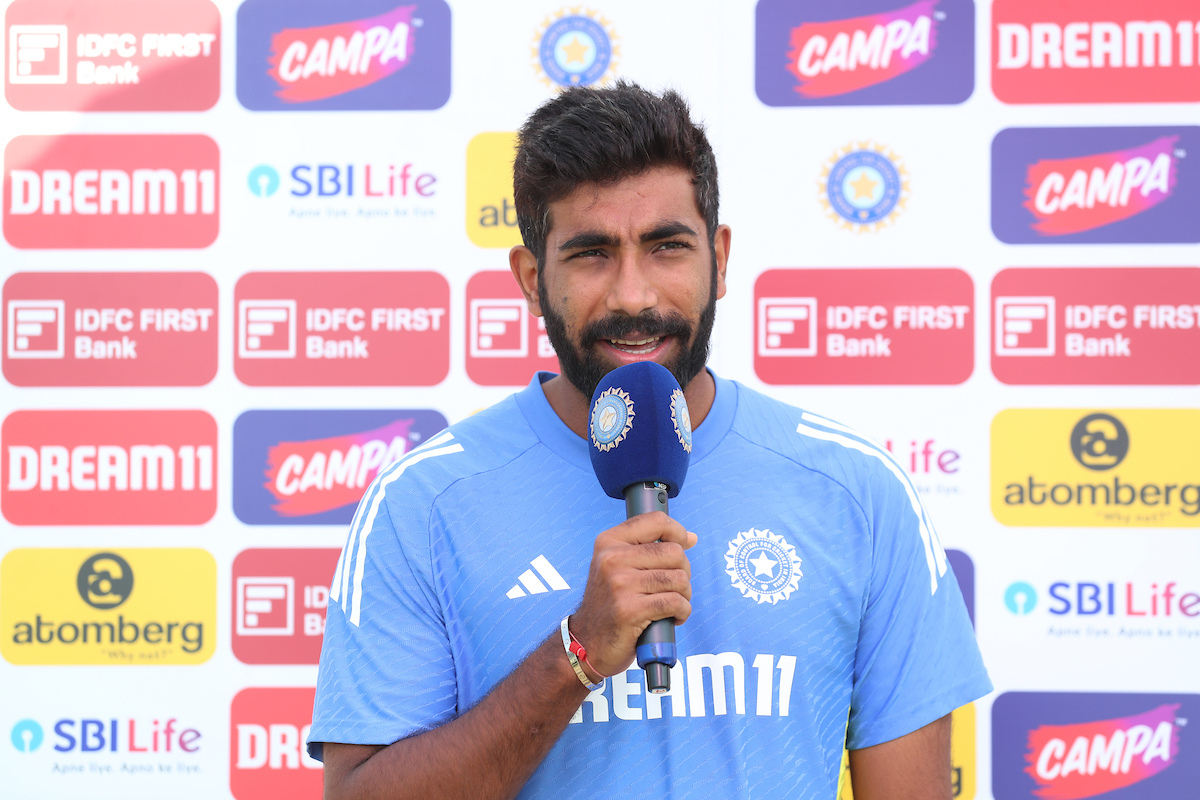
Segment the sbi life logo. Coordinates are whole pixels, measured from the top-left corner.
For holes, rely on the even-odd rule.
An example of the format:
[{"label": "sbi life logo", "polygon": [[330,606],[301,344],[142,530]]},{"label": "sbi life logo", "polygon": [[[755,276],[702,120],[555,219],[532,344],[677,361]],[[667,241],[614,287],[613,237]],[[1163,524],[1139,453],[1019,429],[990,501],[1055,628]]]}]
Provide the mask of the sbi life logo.
[{"label": "sbi life logo", "polygon": [[280,184],[280,178],[278,173],[273,167],[263,164],[253,168],[248,176],[248,185],[251,193],[258,197],[269,197],[275,194]]},{"label": "sbi life logo", "polygon": [[11,740],[13,745],[18,751],[28,753],[36,751],[45,739],[42,727],[35,721],[31,719],[24,719],[17,722],[14,726],[11,733]]},{"label": "sbi life logo", "polygon": [[1018,581],[1010,585],[1007,589],[1004,597],[1005,605],[1011,613],[1021,616],[1031,613],[1037,605],[1037,593],[1033,586],[1025,582]]}]

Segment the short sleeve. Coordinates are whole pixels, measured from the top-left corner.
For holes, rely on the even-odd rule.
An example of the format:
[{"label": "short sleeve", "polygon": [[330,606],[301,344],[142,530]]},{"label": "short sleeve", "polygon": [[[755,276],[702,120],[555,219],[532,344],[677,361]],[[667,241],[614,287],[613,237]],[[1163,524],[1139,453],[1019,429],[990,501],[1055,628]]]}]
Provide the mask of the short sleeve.
[{"label": "short sleeve", "polygon": [[310,755],[321,760],[323,742],[385,745],[453,719],[457,711],[457,693],[453,660],[440,609],[432,583],[429,546],[431,512],[401,480],[388,483],[386,472],[373,484],[361,502],[333,577],[317,682],[313,722],[308,739]]},{"label": "short sleeve", "polygon": [[872,481],[868,510],[872,539],[871,576],[857,646],[847,740],[850,750],[867,747],[901,737],[992,691],[958,584],[932,525],[907,477],[897,469]]}]

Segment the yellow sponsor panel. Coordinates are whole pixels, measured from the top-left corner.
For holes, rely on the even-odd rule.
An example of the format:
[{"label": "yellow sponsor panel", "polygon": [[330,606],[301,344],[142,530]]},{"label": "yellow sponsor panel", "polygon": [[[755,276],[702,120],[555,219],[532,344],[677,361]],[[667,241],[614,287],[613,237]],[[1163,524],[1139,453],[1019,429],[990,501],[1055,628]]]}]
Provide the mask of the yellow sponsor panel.
[{"label": "yellow sponsor panel", "polygon": [[480,247],[508,248],[522,243],[517,223],[516,212],[513,202],[513,164],[517,135],[512,132],[488,132],[476,135],[468,144],[467,153],[466,227],[470,240]]},{"label": "yellow sponsor panel", "polygon": [[1007,409],[995,416],[991,428],[991,507],[998,522],[1016,526],[1152,527],[1200,527],[1200,409]]},{"label": "yellow sponsor panel", "polygon": [[[976,717],[973,703],[957,708],[951,715],[952,733],[951,751],[952,779],[952,796],[957,800],[973,800],[976,790]],[[848,752],[843,750],[842,767],[837,800],[854,800],[849,770]]]},{"label": "yellow sponsor panel", "polygon": [[25,665],[87,665],[196,664],[209,660],[215,647],[216,599],[216,564],[206,550],[189,548],[31,549],[11,550],[0,562],[0,654],[10,663]]}]

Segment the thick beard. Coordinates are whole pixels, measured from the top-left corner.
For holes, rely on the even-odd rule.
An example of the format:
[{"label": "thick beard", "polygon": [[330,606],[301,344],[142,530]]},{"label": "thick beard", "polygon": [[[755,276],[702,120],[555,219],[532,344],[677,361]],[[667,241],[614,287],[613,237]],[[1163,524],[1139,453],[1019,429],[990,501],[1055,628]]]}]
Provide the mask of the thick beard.
[{"label": "thick beard", "polygon": [[594,345],[602,339],[622,339],[634,333],[650,337],[677,336],[682,345],[679,356],[664,364],[684,389],[705,367],[709,353],[711,333],[715,319],[717,275],[715,255],[712,261],[712,269],[708,300],[694,331],[684,317],[677,313],[664,315],[649,309],[635,317],[613,314],[588,325],[581,334],[578,349],[572,339],[564,319],[554,308],[545,287],[542,268],[538,269],[538,292],[547,335],[557,355],[563,376],[590,402],[598,384],[608,372],[616,368],[600,360]]}]

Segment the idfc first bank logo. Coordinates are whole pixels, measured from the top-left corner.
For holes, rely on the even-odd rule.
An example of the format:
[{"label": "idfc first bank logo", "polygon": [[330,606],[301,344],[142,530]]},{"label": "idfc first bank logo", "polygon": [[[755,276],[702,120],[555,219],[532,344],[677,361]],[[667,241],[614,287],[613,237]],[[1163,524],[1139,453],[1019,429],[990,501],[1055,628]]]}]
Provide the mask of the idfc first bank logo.
[{"label": "idfc first bank logo", "polygon": [[756,12],[756,91],[762,103],[773,106],[838,105],[953,104],[964,102],[973,92],[974,56],[974,4],[969,0],[924,0],[907,4],[899,0],[852,0],[835,4],[804,0],[759,0]]},{"label": "idfc first bank logo", "polygon": [[1195,102],[1200,100],[1200,7],[1192,0],[1157,0],[1153,3],[1139,3],[1128,0],[1071,0],[1049,3],[1038,0],[996,0],[992,5],[992,85],[997,97],[1005,103],[1130,103]]},{"label": "idfc first bank logo", "polygon": [[1200,163],[1194,155],[1200,151],[1200,126],[1164,127],[1005,129],[994,138],[992,148],[992,229],[998,240],[1014,244],[1131,243],[1200,243],[1200,227],[1194,223],[1200,211]]},{"label": "idfc first bank logo", "polygon": [[446,419],[434,410],[361,410],[349,411],[293,410],[263,411],[245,411],[234,424],[234,481],[233,504],[236,517],[249,524],[343,524],[350,523],[355,506],[378,473],[446,426]]},{"label": "idfc first bank logo", "polygon": [[250,110],[396,110],[435,109],[445,105],[450,93],[451,16],[445,0],[422,0],[409,4],[398,4],[393,0],[356,0],[335,4],[299,4],[285,0],[247,0],[238,9],[237,92],[240,103]]},{"label": "idfc first bank logo", "polygon": [[19,136],[8,142],[4,155],[3,233],[10,245],[24,249],[175,248],[204,248],[216,240],[219,224],[219,148],[211,138],[201,135],[101,135],[75,134],[59,136]]},{"label": "idfc first bank logo", "polygon": [[997,800],[1081,800],[1093,797],[1119,797],[1123,800],[1149,800],[1192,796],[1200,778],[1200,756],[1190,723],[1200,711],[1200,696],[1189,694],[1137,694],[1008,692],[997,698],[992,709],[993,794]]},{"label": "idfc first bank logo", "polygon": [[23,111],[201,111],[213,107],[219,95],[220,69],[220,14],[210,0],[174,0],[170,3],[143,0],[19,0],[8,7],[5,17],[7,55],[6,98],[13,107]]}]

